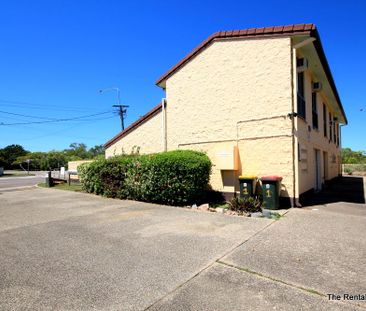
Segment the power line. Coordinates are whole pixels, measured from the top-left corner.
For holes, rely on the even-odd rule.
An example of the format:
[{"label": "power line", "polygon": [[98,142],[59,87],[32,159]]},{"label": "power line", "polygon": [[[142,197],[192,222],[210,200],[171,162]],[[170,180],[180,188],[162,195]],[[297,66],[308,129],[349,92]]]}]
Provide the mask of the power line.
[{"label": "power line", "polygon": [[[87,125],[88,122],[96,122],[109,119],[115,118],[117,116],[108,116],[110,117],[105,117],[96,119],[84,120],[82,121],[89,121],[82,124],[75,124],[66,128],[42,135],[35,136],[28,138],[22,138],[22,141],[27,141],[34,140],[38,139],[52,136],[57,135],[61,133],[64,134],[61,136],[67,137],[65,134],[65,132],[67,132],[73,129]],[[77,136],[73,135],[72,137],[77,138],[84,138],[86,137]],[[81,120],[77,121],[80,122],[80,121]],[[87,138],[90,139],[92,138]]]},{"label": "power line", "polygon": [[47,108],[47,110],[66,111],[75,111],[73,112],[81,111],[85,111],[89,110],[88,108],[84,108],[79,106],[77,107],[73,106],[73,107],[62,105],[62,107],[56,105],[44,104],[45,105],[40,104],[36,104],[25,102],[6,100],[0,99],[0,105],[5,107],[4,103],[7,106],[24,107],[30,108],[33,109],[38,110]]},{"label": "power line", "polygon": [[31,118],[41,119],[50,120],[57,120],[54,118],[43,117],[37,116],[26,115],[22,114],[14,113],[3,111],[0,110],[0,113],[12,115],[24,117]]},{"label": "power line", "polygon": [[[90,117],[97,116],[113,112],[111,111],[106,111],[104,112],[81,116],[71,118],[51,119],[50,121],[50,119],[43,121],[33,121],[27,122],[7,123],[0,123],[0,126],[11,126],[18,125],[37,124],[53,123],[58,122],[64,122],[76,120],[83,121],[82,119]],[[84,120],[87,121],[91,121],[89,120]]]}]

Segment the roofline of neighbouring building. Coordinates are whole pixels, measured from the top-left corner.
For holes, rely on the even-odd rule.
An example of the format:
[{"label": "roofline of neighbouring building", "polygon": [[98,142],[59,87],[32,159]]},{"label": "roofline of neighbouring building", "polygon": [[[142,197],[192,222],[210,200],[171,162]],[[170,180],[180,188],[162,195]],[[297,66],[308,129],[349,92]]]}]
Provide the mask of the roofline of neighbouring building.
[{"label": "roofline of neighbouring building", "polygon": [[104,147],[107,148],[109,147],[121,138],[126,135],[137,127],[141,125],[150,119],[161,111],[162,107],[162,103],[160,103],[157,105],[144,115],[130,125],[111,139],[104,144]]}]

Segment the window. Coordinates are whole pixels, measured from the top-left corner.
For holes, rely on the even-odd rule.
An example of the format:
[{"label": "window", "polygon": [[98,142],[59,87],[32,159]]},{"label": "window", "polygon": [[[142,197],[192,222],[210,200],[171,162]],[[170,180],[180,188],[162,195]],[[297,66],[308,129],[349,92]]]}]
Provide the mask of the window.
[{"label": "window", "polygon": [[332,116],[330,112],[329,113],[329,143],[332,139]]},{"label": "window", "polygon": [[313,129],[318,129],[318,119],[317,102],[317,94],[316,92],[312,92],[312,121]]},{"label": "window", "polygon": [[298,72],[297,75],[297,111],[298,115],[305,119],[306,119],[306,104],[305,100],[304,83],[304,72]]},{"label": "window", "polygon": [[340,144],[340,128],[338,124],[337,127],[337,148]]},{"label": "window", "polygon": [[333,121],[333,140],[336,145],[336,118],[334,118]]},{"label": "window", "polygon": [[323,102],[323,125],[324,137],[327,137],[327,117],[326,110],[326,106]]}]

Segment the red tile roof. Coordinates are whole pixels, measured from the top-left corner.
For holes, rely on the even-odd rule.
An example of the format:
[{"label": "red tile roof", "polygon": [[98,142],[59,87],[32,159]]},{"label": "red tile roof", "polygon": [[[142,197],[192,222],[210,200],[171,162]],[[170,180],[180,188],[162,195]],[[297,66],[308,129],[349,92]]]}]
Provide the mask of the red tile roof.
[{"label": "red tile roof", "polygon": [[104,147],[107,148],[124,136],[130,132],[134,129],[150,119],[162,110],[162,103],[159,103],[147,113],[134,122],[118,134],[104,144]]},{"label": "red tile roof", "polygon": [[163,82],[163,81],[169,77],[177,70],[189,61],[193,57],[198,54],[201,50],[208,46],[211,42],[218,39],[245,37],[249,38],[261,36],[260,37],[267,36],[265,37],[282,36],[296,35],[303,34],[308,34],[312,31],[316,30],[315,24],[292,24],[294,25],[280,26],[275,26],[259,28],[254,28],[241,30],[223,31],[217,32],[210,36],[197,47],[193,50],[185,57],[165,73],[156,81],[157,86]]}]

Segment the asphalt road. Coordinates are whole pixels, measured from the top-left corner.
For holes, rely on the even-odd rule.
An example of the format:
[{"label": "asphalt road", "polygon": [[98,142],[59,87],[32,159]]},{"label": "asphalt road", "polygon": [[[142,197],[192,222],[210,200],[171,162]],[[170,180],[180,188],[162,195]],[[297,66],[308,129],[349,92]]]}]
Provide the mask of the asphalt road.
[{"label": "asphalt road", "polygon": [[196,311],[227,310],[365,310],[365,301],[328,301],[327,293],[361,295],[366,292],[366,240],[362,238],[366,227],[366,205],[340,202],[298,209],[291,209],[284,217],[277,221],[265,219],[236,217],[130,201],[113,200],[86,194],[50,189],[33,188],[25,190],[0,193],[0,310],[192,310]]},{"label": "asphalt road", "polygon": [[39,183],[45,180],[44,173],[37,172],[35,176],[30,176],[8,177],[0,177],[0,192],[7,191],[9,191],[22,188],[34,186]]}]

